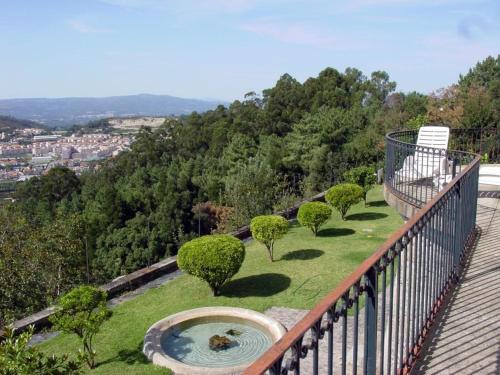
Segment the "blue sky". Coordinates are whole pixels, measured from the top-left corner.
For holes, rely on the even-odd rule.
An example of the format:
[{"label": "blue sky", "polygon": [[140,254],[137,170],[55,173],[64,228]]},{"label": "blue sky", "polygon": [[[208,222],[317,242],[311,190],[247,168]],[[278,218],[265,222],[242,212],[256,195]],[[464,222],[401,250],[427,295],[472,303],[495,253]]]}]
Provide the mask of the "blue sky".
[{"label": "blue sky", "polygon": [[0,0],[0,98],[27,97],[99,96],[147,93],[230,100],[242,97],[244,93],[272,87],[281,74],[286,72],[302,81],[329,66],[342,70],[349,66],[357,67],[367,74],[374,70],[386,70],[398,84],[398,90],[428,92],[455,82],[459,74],[487,56],[500,54],[500,0],[209,0]]}]

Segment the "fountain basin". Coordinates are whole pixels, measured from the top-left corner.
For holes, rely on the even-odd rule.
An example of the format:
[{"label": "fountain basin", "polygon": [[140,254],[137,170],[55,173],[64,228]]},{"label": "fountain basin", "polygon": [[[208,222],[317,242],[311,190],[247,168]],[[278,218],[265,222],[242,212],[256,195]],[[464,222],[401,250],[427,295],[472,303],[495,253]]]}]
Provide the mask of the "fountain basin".
[{"label": "fountain basin", "polygon": [[[247,309],[228,307],[205,307],[177,313],[159,321],[150,327],[145,336],[143,352],[154,364],[169,368],[177,374],[208,375],[234,375],[239,374],[285,334],[286,330],[279,322],[263,314]],[[215,335],[220,335],[229,338],[232,342],[227,349],[214,351],[209,348],[209,338]]]}]

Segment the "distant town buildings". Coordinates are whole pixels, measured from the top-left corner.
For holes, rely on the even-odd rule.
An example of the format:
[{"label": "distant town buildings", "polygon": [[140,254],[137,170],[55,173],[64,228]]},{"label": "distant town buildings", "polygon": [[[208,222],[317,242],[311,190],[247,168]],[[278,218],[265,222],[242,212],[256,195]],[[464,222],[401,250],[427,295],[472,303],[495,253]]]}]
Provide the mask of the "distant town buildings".
[{"label": "distant town buildings", "polygon": [[90,168],[95,161],[117,156],[121,151],[129,149],[131,141],[131,136],[112,134],[91,134],[64,136],[57,134],[45,134],[44,129],[18,129],[12,134],[0,134],[0,181],[22,181],[41,174],[57,165],[62,165],[74,170],[77,175]]},{"label": "distant town buildings", "polygon": [[55,141],[60,139],[61,137],[61,135],[57,134],[49,134],[47,135],[36,135],[33,137],[33,141],[36,142],[51,141]]}]

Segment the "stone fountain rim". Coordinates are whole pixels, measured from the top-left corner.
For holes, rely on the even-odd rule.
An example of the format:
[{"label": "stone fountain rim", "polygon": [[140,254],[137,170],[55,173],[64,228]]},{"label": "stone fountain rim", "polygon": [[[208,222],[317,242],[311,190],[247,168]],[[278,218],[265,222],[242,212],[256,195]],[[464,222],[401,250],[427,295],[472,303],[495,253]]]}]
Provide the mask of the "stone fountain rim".
[{"label": "stone fountain rim", "polygon": [[169,356],[163,349],[161,343],[163,335],[166,331],[174,326],[183,322],[199,318],[219,316],[229,317],[251,321],[266,330],[271,336],[273,343],[277,342],[286,332],[285,327],[276,320],[261,313],[248,309],[233,307],[219,307],[207,307],[197,308],[180,312],[169,316],[157,322],[150,327],[145,335],[143,351],[147,358],[156,365],[169,368],[176,374],[185,374],[222,375],[239,374],[252,363],[251,362],[235,366],[219,367],[219,368],[188,365]]}]

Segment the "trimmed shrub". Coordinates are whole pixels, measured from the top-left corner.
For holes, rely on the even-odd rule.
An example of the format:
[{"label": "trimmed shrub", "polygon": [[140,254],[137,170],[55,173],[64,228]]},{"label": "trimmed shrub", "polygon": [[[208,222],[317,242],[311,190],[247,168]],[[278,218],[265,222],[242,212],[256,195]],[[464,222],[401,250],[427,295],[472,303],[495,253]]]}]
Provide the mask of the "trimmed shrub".
[{"label": "trimmed shrub", "polygon": [[359,185],[355,184],[347,183],[342,183],[344,184],[339,184],[332,187],[328,190],[325,196],[326,200],[336,209],[338,210],[341,215],[342,220],[344,220],[347,212],[351,206],[359,202],[363,199],[363,189]]},{"label": "trimmed shrub", "polygon": [[309,202],[301,205],[298,211],[297,217],[298,221],[301,225],[310,229],[313,233],[316,236],[320,227],[331,217],[332,209],[326,203],[320,202]]},{"label": "trimmed shrub", "polygon": [[220,295],[220,290],[223,284],[238,272],[245,258],[245,248],[242,242],[233,236],[220,234],[222,235],[207,235],[192,240],[186,243],[180,248],[177,258],[177,263],[182,270],[207,282],[211,288],[214,296]]},{"label": "trimmed shrub", "polygon": [[284,217],[277,215],[264,215],[255,217],[251,220],[250,228],[253,238],[265,245],[270,257],[271,261],[273,261],[273,253],[275,241],[283,237],[288,232],[288,221]]},{"label": "trimmed shrub", "polygon": [[84,285],[73,289],[59,299],[56,313],[48,319],[54,324],[55,328],[67,333],[74,333],[82,340],[83,349],[79,354],[80,359],[84,360],[87,364],[89,368],[94,368],[96,353],[93,347],[93,338],[99,331],[102,324],[111,317],[112,313],[110,309],[106,306],[107,296],[106,292],[98,288]]},{"label": "trimmed shrub", "polygon": [[376,182],[376,178],[374,169],[370,167],[365,166],[361,166],[352,169],[344,173],[344,177],[346,181],[350,183],[359,185],[363,190],[363,198],[366,208],[366,200],[367,192],[372,189]]}]

